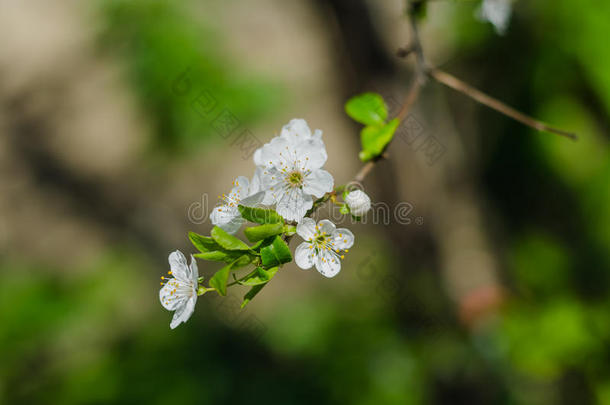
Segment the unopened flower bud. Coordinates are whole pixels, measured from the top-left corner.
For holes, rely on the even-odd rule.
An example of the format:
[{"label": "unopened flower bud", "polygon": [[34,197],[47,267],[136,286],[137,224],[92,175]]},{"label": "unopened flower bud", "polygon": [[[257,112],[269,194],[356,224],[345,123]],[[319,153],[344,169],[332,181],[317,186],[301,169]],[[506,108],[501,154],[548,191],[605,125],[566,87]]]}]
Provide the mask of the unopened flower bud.
[{"label": "unopened flower bud", "polygon": [[361,190],[354,190],[345,196],[345,200],[353,216],[361,216],[365,214],[371,207],[371,201],[368,195]]}]

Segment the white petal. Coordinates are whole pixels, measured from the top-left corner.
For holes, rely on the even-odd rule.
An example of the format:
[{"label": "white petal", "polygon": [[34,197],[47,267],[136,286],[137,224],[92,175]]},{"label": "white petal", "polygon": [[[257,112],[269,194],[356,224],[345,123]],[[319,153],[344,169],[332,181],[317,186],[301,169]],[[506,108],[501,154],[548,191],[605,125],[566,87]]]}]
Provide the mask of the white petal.
[{"label": "white petal", "polygon": [[314,140],[318,140],[321,141],[322,133],[322,131],[320,129],[316,129],[313,134],[312,137]]},{"label": "white petal", "polygon": [[306,194],[300,189],[295,188],[282,193],[279,193],[276,211],[285,219],[289,221],[299,221],[304,217],[306,213],[313,205],[313,200],[310,195]]},{"label": "white petal", "polygon": [[309,127],[304,119],[292,119],[288,124],[283,127],[281,131],[280,136],[292,142],[298,142],[300,139],[309,138],[311,137],[311,132]]},{"label": "white petal", "polygon": [[288,165],[288,159],[291,153],[294,153],[294,148],[290,141],[280,137],[276,137],[269,143],[263,146],[260,158],[264,166],[269,168],[274,166],[278,168],[284,167]]},{"label": "white petal", "polygon": [[309,240],[315,237],[316,228],[316,223],[312,218],[306,217],[299,222],[297,226],[296,231],[299,236],[305,240]]},{"label": "white petal", "polygon": [[303,186],[303,191],[308,194],[312,194],[318,198],[322,197],[324,194],[333,190],[334,180],[331,174],[324,170],[314,170],[305,178]]},{"label": "white petal", "polygon": [[299,245],[295,251],[294,255],[297,266],[301,268],[306,270],[311,268],[314,264],[315,260],[314,250],[310,248],[311,244],[304,242]]},{"label": "white petal", "polygon": [[227,205],[223,205],[221,206],[215,207],[210,215],[210,219],[213,225],[216,225],[221,227],[229,223],[235,219],[235,218],[241,216],[237,207],[230,207]]},{"label": "white petal", "polygon": [[193,255],[191,253],[191,261],[190,265],[191,275],[191,280],[192,278],[194,284],[195,294],[196,296],[196,292],[198,285],[198,277],[199,279],[198,272],[198,268],[197,263]]},{"label": "white petal", "polygon": [[163,307],[168,310],[172,311],[184,303],[187,298],[183,296],[177,296],[175,292],[171,293],[180,287],[180,283],[176,278],[172,278],[160,289],[159,296],[160,301]]},{"label": "white petal", "polygon": [[323,142],[320,140],[315,140],[311,138],[301,142],[295,146],[296,155],[299,162],[305,170],[314,170],[319,169],[324,166],[328,156]]},{"label": "white petal", "polygon": [[317,226],[320,233],[324,232],[325,233],[331,237],[336,230],[336,229],[335,225],[330,221],[326,219],[325,219],[318,222],[318,226]]},{"label": "white petal", "polygon": [[234,186],[230,193],[230,197],[235,200],[238,201],[248,196],[249,190],[249,179],[244,176],[240,176],[236,178],[233,184]]},{"label": "white petal", "polygon": [[341,263],[339,258],[335,252],[326,250],[321,250],[318,254],[316,258],[316,269],[323,275],[330,278],[333,277],[339,273],[341,268]]},{"label": "white petal", "polygon": [[261,157],[262,149],[262,147],[255,151],[253,155],[254,163],[257,166],[262,166],[263,164]]},{"label": "white petal", "polygon": [[178,249],[170,254],[168,260],[170,265],[170,269],[173,276],[179,280],[184,282],[190,280],[190,271],[188,268],[187,261],[184,255]]},{"label": "white petal", "polygon": [[263,181],[265,169],[261,167],[257,167],[254,174],[249,186],[248,195],[252,195],[258,192],[263,191]]},{"label": "white petal", "polygon": [[334,243],[334,248],[337,250],[343,250],[348,249],[352,247],[354,243],[354,237],[353,233],[349,230],[345,228],[338,228],[332,235],[332,239]]},{"label": "white petal", "polygon": [[187,321],[190,317],[194,311],[195,304],[198,296],[194,296],[189,299],[181,306],[177,308],[170,324],[170,328],[172,329],[176,328],[179,324]]},{"label": "white petal", "polygon": [[257,207],[261,205],[266,193],[265,191],[260,191],[256,193],[245,198],[241,200],[240,204],[245,206],[252,207]]},{"label": "white petal", "polygon": [[235,234],[247,220],[243,219],[241,216],[237,216],[233,218],[229,222],[222,224],[218,225],[219,227],[225,231],[230,234]]}]

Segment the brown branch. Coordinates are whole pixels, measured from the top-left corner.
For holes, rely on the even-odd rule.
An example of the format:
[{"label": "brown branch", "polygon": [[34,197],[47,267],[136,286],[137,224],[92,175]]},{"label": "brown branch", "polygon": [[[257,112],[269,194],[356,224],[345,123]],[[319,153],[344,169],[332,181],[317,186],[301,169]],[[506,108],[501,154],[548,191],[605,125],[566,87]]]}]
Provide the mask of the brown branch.
[{"label": "brown branch", "polygon": [[[402,121],[406,117],[419,96],[420,92],[428,77],[432,78],[438,82],[447,86],[498,112],[523,124],[539,131],[553,133],[574,140],[578,139],[575,134],[552,127],[525,114],[486,94],[452,75],[437,68],[431,68],[427,66],[422,46],[419,37],[415,15],[411,12],[409,16],[409,23],[411,34],[411,44],[397,51],[397,57],[406,57],[413,53],[416,57],[416,70],[414,78],[396,118]],[[375,166],[378,161],[386,157],[385,153],[390,141],[381,155],[365,164],[354,177],[354,181],[362,182]]]},{"label": "brown branch", "polygon": [[447,86],[473,99],[478,102],[507,116],[523,124],[531,127],[539,131],[552,133],[566,137],[573,140],[577,140],[577,136],[573,133],[554,128],[523,113],[492,97],[484,93],[461,80],[441,70],[434,68],[427,69],[427,74],[438,82]]}]

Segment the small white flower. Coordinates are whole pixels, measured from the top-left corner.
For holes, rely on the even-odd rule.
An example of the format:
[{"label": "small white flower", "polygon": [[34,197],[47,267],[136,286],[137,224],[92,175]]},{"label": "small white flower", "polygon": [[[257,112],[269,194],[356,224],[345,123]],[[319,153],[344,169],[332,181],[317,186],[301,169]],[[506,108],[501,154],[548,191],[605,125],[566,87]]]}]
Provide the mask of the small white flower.
[{"label": "small white flower", "polygon": [[215,207],[210,215],[210,219],[213,225],[217,225],[228,233],[235,234],[246,221],[242,218],[237,205],[254,206],[264,202],[265,193],[262,189],[262,178],[263,168],[257,168],[251,182],[245,176],[239,176],[233,183],[234,186],[228,195],[219,196],[225,204]]},{"label": "small white flower", "polygon": [[368,195],[361,190],[353,190],[345,197],[345,201],[349,208],[351,213],[356,216],[361,216],[365,214],[371,207],[371,201]]},{"label": "small white flower", "polygon": [[322,168],[327,159],[326,149],[321,137],[321,131],[317,130],[312,134],[306,122],[301,119],[294,119],[283,128],[281,134],[255,152],[254,157],[255,164],[265,168],[263,179],[264,187],[267,193],[264,202],[271,204],[276,203],[276,211],[287,220],[299,222],[313,205],[313,197],[320,198],[326,193],[332,191],[334,182],[332,175]]},{"label": "small white flower", "polygon": [[508,27],[512,11],[512,0],[484,0],[477,12],[477,17],[482,20],[490,22],[494,27],[498,34],[503,35],[506,31]]},{"label": "small white flower", "polygon": [[340,260],[344,258],[343,252],[347,252],[352,246],[354,242],[354,236],[350,230],[344,228],[336,229],[335,225],[329,220],[322,220],[317,225],[313,219],[309,218],[304,218],[297,226],[296,232],[306,241],[299,245],[295,251],[295,261],[298,266],[303,269],[309,269],[315,265],[316,269],[323,275],[330,278],[338,274],[341,268],[341,264]]},{"label": "small white flower", "polygon": [[169,262],[171,271],[167,273],[172,275],[172,278],[161,277],[163,286],[159,293],[160,301],[164,308],[171,311],[175,311],[170,326],[171,329],[176,328],[179,324],[187,321],[192,314],[197,300],[198,277],[198,270],[196,262],[191,254],[191,263],[189,267],[185,257],[178,249],[169,255]]}]

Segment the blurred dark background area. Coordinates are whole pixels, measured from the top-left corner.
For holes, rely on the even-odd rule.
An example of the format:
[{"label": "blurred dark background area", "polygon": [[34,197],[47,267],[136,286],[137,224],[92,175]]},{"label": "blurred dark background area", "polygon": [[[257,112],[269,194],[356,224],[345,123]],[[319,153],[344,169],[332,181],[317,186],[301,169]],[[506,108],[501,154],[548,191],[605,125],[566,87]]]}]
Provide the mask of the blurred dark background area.
[{"label": "blurred dark background area", "polygon": [[[244,137],[267,143],[291,118],[305,118],[312,128],[322,128],[329,156],[327,167],[338,185],[349,181],[358,170],[359,129],[342,110],[347,98],[364,91],[380,92],[395,115],[415,70],[412,58],[398,58],[395,52],[410,42],[404,0],[228,1],[98,0],[6,1],[0,3],[0,267],[0,404],[162,404],[171,403],[224,404],[610,404],[610,48],[606,45],[610,21],[610,2],[557,0],[517,0],[505,35],[498,35],[492,25],[476,18],[479,1],[430,0],[419,29],[427,60],[527,114],[579,135],[577,142],[526,127],[430,80],[388,151],[389,159],[381,161],[362,185],[374,201],[390,207],[391,221],[371,218],[364,223],[344,223],[357,237],[338,277],[328,279],[288,264],[247,308],[239,311],[240,289],[223,298],[200,296],[193,318],[173,331],[168,328],[171,316],[158,302],[159,277],[168,270],[167,255],[175,249],[191,252],[186,232],[209,233],[208,214],[236,176],[253,173],[252,146]],[[443,153],[432,159],[423,145],[438,144]],[[207,276],[218,269],[201,262],[199,271]],[[233,125],[228,131],[219,119],[229,116]]]}]

